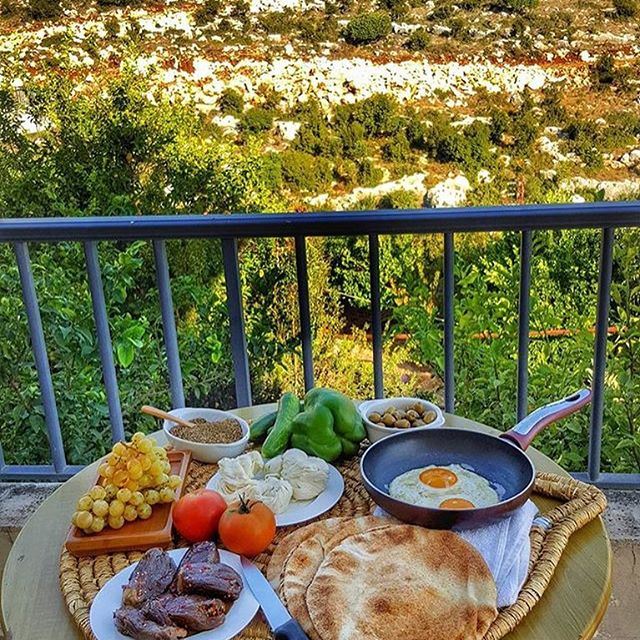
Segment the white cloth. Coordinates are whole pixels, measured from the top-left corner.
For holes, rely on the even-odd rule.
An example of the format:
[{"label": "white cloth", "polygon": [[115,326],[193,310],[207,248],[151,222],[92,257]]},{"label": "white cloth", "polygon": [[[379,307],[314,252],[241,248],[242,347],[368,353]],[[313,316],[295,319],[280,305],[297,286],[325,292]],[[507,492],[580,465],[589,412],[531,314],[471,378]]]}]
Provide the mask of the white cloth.
[{"label": "white cloth", "polygon": [[530,554],[530,529],[539,509],[530,499],[521,507],[513,511],[510,516],[481,527],[470,529],[454,529],[463,539],[476,548],[483,557],[493,575],[497,590],[497,605],[500,609],[514,603],[526,579]]},{"label": "white cloth", "polygon": [[[506,607],[514,603],[526,579],[530,554],[530,541],[529,534],[538,510],[534,503],[529,500],[521,507],[513,511],[511,515],[481,527],[470,529],[462,529],[454,528],[454,531],[475,548],[483,557],[496,583],[498,608]],[[372,515],[385,517],[387,514],[378,506]]]}]

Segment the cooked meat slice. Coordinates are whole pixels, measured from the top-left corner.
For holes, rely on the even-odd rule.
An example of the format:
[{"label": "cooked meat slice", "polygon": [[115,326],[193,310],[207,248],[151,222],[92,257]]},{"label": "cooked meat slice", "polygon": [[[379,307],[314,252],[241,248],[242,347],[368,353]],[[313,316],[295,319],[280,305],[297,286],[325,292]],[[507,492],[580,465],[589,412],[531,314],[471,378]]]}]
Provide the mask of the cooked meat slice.
[{"label": "cooked meat slice", "polygon": [[184,565],[189,564],[204,562],[215,564],[220,562],[220,556],[215,542],[205,541],[193,545],[184,555],[180,563],[179,568]]},{"label": "cooked meat slice", "polygon": [[176,565],[166,552],[156,547],[146,552],[131,575],[128,584],[123,587],[123,604],[136,607],[141,605],[146,601],[164,593],[171,583],[177,571]]},{"label": "cooked meat slice", "polygon": [[225,600],[236,600],[243,588],[241,576],[233,569],[227,565],[221,563],[215,564],[199,563],[185,565],[178,576],[177,585],[177,590],[179,594],[194,593],[219,597]]},{"label": "cooked meat slice", "polygon": [[161,625],[146,617],[141,610],[132,607],[124,606],[114,612],[114,620],[116,628],[119,632],[136,640],[177,640],[187,636],[187,630],[183,628],[171,624],[167,625]]},{"label": "cooked meat slice", "polygon": [[193,545],[184,555],[178,566],[178,570],[169,590],[175,593],[177,589],[177,581],[181,570],[185,565],[202,562],[214,564],[220,562],[220,557],[215,543],[208,541],[204,541]]},{"label": "cooked meat slice", "polygon": [[163,621],[169,619],[169,624],[175,624],[195,632],[210,630],[224,623],[226,609],[224,603],[219,599],[198,595],[171,595],[167,594],[155,600],[147,602],[143,609],[144,614],[160,623],[167,624]]}]

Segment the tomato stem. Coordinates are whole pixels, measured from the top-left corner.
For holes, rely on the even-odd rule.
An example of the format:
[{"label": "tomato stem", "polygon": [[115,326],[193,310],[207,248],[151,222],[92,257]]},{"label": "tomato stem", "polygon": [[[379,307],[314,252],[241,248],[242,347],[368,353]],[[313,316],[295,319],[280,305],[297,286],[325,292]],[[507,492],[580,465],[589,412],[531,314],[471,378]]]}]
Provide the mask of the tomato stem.
[{"label": "tomato stem", "polygon": [[239,498],[240,506],[238,512],[242,514],[246,514],[251,512],[250,511],[249,501],[245,499],[244,495],[243,494],[239,494]]}]

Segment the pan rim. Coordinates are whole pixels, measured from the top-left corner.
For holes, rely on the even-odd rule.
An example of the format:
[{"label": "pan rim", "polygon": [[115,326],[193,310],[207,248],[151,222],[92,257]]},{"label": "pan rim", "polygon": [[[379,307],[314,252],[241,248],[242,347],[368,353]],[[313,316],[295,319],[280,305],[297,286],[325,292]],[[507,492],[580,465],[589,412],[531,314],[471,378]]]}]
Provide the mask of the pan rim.
[{"label": "pan rim", "polygon": [[[433,427],[434,430],[442,429],[451,432],[459,432],[466,435],[473,434],[498,440],[511,447],[526,460],[531,471],[531,479],[523,489],[507,499],[488,506],[469,509],[444,509],[413,504],[392,496],[386,491],[380,488],[371,481],[365,472],[364,467],[366,456],[375,446],[389,439],[406,437],[411,431],[394,434],[370,444],[363,454],[360,460],[360,474],[367,490],[382,494],[385,498],[408,506],[414,509],[422,510],[426,513],[435,516],[440,516],[444,514],[461,515],[465,514],[482,516],[486,514],[490,517],[499,507],[509,507],[514,503],[523,502],[530,493],[535,482],[536,470],[532,460],[527,456],[524,450],[508,440],[495,435],[473,430],[456,427],[445,427]],[[430,430],[423,428],[422,434]]]}]

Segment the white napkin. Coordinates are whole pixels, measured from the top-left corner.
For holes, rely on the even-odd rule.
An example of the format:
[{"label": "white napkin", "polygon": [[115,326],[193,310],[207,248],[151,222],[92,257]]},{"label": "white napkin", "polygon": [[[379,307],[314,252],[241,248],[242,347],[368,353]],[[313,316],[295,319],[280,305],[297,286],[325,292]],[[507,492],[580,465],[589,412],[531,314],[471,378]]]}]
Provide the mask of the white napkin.
[{"label": "white napkin", "polygon": [[508,606],[514,603],[526,579],[530,554],[530,540],[529,536],[532,524],[538,512],[536,505],[530,499],[521,507],[513,511],[510,516],[481,527],[470,529],[453,529],[463,539],[476,548],[483,557],[493,576],[497,589],[497,604],[499,608]]},{"label": "white napkin", "polygon": [[[470,529],[453,529],[457,534],[474,547],[483,557],[494,578],[497,590],[497,605],[500,609],[514,603],[526,579],[530,554],[530,543],[529,534],[538,509],[530,499],[521,507],[513,511],[510,516],[481,527]],[[379,506],[372,513],[376,516],[389,516]]]}]

